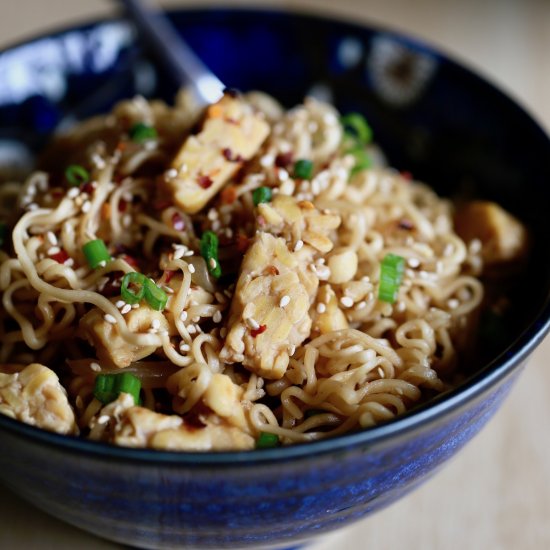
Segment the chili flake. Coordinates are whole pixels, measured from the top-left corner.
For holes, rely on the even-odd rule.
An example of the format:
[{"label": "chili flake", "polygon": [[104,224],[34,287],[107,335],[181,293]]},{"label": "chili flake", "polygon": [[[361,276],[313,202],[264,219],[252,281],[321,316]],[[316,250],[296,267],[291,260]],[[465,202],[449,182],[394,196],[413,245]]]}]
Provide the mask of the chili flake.
[{"label": "chili flake", "polygon": [[230,162],[241,162],[243,159],[241,155],[237,154],[235,155],[233,151],[229,148],[225,148],[221,151],[225,159]]},{"label": "chili flake", "polygon": [[198,184],[202,187],[202,188],[207,189],[213,184],[213,181],[209,176],[205,175],[199,175],[197,179]]},{"label": "chili flake", "polygon": [[286,168],[292,163],[293,159],[293,153],[289,151],[290,152],[284,153],[279,153],[275,158],[275,165],[280,168]]},{"label": "chili flake", "polygon": [[254,338],[255,338],[260,334],[261,334],[266,331],[267,327],[265,324],[261,324],[257,329],[250,329],[251,336]]},{"label": "chili flake", "polygon": [[223,204],[232,204],[236,201],[237,197],[237,191],[235,187],[236,186],[229,185],[224,188],[221,192],[221,200]]},{"label": "chili flake", "polygon": [[60,251],[56,253],[49,256],[52,259],[57,262],[61,264],[64,264],[70,257],[67,252],[63,249],[60,250]]}]

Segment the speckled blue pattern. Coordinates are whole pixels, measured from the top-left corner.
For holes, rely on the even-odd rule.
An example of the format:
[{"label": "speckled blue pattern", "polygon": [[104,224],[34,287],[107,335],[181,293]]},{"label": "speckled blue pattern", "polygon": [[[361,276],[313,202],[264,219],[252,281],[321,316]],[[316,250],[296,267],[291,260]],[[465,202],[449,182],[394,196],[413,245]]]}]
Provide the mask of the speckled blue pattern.
[{"label": "speckled blue pattern", "polygon": [[[333,101],[343,111],[364,111],[392,165],[408,170],[446,194],[472,194],[498,200],[528,223],[533,235],[534,263],[529,266],[529,293],[515,301],[515,317],[497,342],[486,342],[481,360],[487,364],[477,375],[465,364],[467,379],[463,386],[387,425],[327,441],[248,453],[180,454],[122,449],[42,432],[0,416],[0,479],[15,491],[49,513],[106,538],[145,548],[280,548],[295,545],[364,516],[396,500],[421,483],[477,433],[499,407],[527,357],[548,330],[550,270],[548,215],[550,203],[550,141],[528,115],[499,91],[429,47],[394,33],[325,19],[263,11],[198,10],[174,13],[172,18],[198,53],[230,87],[265,89],[290,106],[310,91]],[[119,99],[137,93],[171,99],[177,86],[134,46],[132,32],[122,23],[104,22],[30,42],[0,54],[0,170],[15,173],[25,164],[55,126],[109,109]],[[537,199],[518,201],[519,195]]]}]

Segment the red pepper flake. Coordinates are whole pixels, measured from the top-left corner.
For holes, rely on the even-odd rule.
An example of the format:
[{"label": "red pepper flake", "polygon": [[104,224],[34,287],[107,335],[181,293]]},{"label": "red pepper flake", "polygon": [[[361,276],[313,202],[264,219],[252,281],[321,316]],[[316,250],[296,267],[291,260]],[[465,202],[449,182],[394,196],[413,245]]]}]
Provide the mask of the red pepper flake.
[{"label": "red pepper flake", "polygon": [[153,202],[153,209],[158,210],[163,210],[171,206],[172,204],[170,201],[166,200],[157,200]]},{"label": "red pepper flake", "polygon": [[50,193],[53,199],[59,199],[63,197],[65,193],[65,191],[59,188],[55,188],[51,190]]},{"label": "red pepper flake", "polygon": [[398,223],[398,227],[401,229],[407,230],[411,230],[414,229],[414,225],[410,220],[406,219],[401,219]]},{"label": "red pepper flake", "polygon": [[255,338],[260,334],[261,334],[266,331],[267,327],[265,324],[261,324],[257,329],[251,329],[250,332],[252,337]]},{"label": "red pepper flake", "polygon": [[91,195],[94,191],[96,186],[94,182],[88,182],[80,186],[80,188],[81,192],[88,193],[86,194]]},{"label": "red pepper flake", "polygon": [[60,250],[60,251],[48,257],[61,264],[64,264],[70,257],[67,252],[63,249]]},{"label": "red pepper flake", "polygon": [[183,231],[185,228],[185,222],[184,220],[178,212],[175,212],[172,216],[171,220],[173,227],[176,231]]},{"label": "red pepper flake", "polygon": [[225,148],[221,151],[225,159],[230,162],[242,162],[243,160],[242,156],[239,154],[235,155],[233,151],[229,148]]},{"label": "red pepper flake", "polygon": [[235,125],[239,125],[239,121],[233,118],[229,117],[224,117],[225,122]]},{"label": "red pepper flake", "polygon": [[413,179],[412,174],[411,172],[407,171],[401,171],[400,176],[401,174],[401,177],[408,181],[410,181]]},{"label": "red pepper flake", "polygon": [[221,200],[223,204],[233,204],[237,199],[237,191],[235,187],[236,186],[229,185],[224,188],[221,192]]},{"label": "red pepper flake", "polygon": [[289,151],[289,152],[285,153],[281,153],[276,156],[274,161],[276,166],[280,168],[285,168],[289,166],[292,162],[293,160],[293,153]]},{"label": "red pepper flake", "polygon": [[242,253],[243,253],[248,249],[249,245],[249,240],[247,236],[241,233],[239,233],[236,238],[236,246],[238,251]]},{"label": "red pepper flake", "polygon": [[130,265],[135,268],[138,268],[139,266],[138,261],[133,257],[129,255],[126,254],[122,256],[122,259],[128,263]]},{"label": "red pepper flake", "polygon": [[213,183],[213,181],[209,176],[205,175],[201,175],[197,177],[197,181],[200,186],[205,189],[208,189]]},{"label": "red pepper flake", "polygon": [[168,284],[176,273],[176,271],[169,270],[165,270],[163,273],[164,284]]},{"label": "red pepper flake", "polygon": [[123,199],[119,201],[118,206],[118,211],[120,212],[124,212],[127,210],[128,202]]}]

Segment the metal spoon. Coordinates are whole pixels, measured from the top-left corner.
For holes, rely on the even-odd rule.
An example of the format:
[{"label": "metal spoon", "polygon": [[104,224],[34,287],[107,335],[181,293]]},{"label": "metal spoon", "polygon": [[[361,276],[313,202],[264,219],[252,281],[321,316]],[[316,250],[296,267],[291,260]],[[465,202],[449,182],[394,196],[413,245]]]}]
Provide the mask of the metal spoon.
[{"label": "metal spoon", "polygon": [[204,64],[187,44],[179,35],[162,11],[149,5],[141,0],[116,0],[123,6],[128,19],[133,22],[137,30],[145,40],[156,58],[182,86],[186,86],[193,94],[200,105],[210,104],[221,98],[225,86]]}]

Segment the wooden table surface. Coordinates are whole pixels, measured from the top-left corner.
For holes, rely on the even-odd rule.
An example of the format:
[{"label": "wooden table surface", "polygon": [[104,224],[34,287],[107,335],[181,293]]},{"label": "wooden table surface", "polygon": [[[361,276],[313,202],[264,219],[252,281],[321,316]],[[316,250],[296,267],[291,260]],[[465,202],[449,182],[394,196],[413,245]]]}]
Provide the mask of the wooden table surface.
[{"label": "wooden table surface", "polygon": [[[321,539],[311,546],[311,550],[399,549],[448,550],[542,550],[550,548],[550,438],[547,421],[550,417],[550,340],[548,336],[535,353],[504,406],[484,430],[433,478],[412,494],[374,516]],[[497,0],[452,2],[443,0],[316,0],[284,1],[255,2],[280,6],[298,6],[385,25],[417,36],[440,47],[488,77],[517,99],[549,131],[550,126],[550,2],[543,0]],[[64,524],[35,509],[4,489],[0,487],[0,549],[113,549],[119,547]],[[3,0],[0,12],[0,46],[40,31],[87,17],[108,14],[112,7],[106,0]],[[247,2],[218,0],[217,5],[251,4]]]}]

